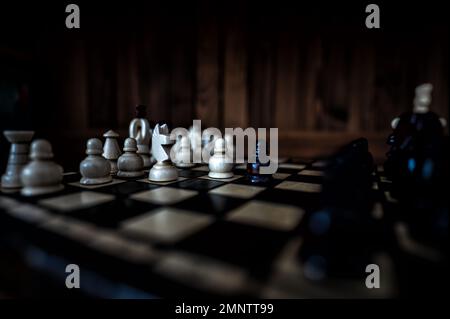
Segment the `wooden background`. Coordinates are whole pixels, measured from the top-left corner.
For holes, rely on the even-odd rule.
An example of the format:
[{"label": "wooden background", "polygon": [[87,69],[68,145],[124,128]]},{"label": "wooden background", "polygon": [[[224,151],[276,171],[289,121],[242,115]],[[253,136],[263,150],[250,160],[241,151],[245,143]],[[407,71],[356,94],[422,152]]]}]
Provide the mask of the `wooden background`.
[{"label": "wooden background", "polygon": [[[9,36],[0,48],[0,60],[14,79],[19,96],[14,112],[1,106],[4,127],[19,127],[25,123],[37,131],[37,135],[51,140],[60,159],[76,166],[83,157],[85,141],[91,137],[100,136],[109,129],[115,129],[125,138],[136,104],[146,104],[151,122],[166,121],[173,127],[189,127],[194,119],[202,119],[202,127],[275,127],[279,129],[281,155],[307,157],[328,153],[341,144],[360,136],[369,137],[372,152],[379,161],[383,160],[392,117],[411,109],[415,86],[428,81],[434,85],[432,110],[448,119],[448,28],[437,8],[428,10],[381,5],[381,30],[365,29],[365,4],[356,4],[345,9],[329,4],[304,6],[246,1],[229,1],[222,3],[202,1],[176,3],[159,2],[132,2],[129,7],[81,5],[81,30],[64,29],[65,12],[62,6],[49,9],[45,26],[36,30],[16,23],[14,37]],[[9,80],[3,73],[0,78]]]}]

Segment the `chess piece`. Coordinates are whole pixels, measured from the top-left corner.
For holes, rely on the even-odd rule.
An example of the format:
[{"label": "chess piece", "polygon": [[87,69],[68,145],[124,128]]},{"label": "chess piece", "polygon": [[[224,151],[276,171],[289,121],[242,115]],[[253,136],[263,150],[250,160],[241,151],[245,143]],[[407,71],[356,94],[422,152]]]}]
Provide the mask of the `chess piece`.
[{"label": "chess piece", "polygon": [[47,140],[37,139],[31,145],[30,156],[31,162],[24,167],[21,174],[21,181],[23,185],[21,192],[22,195],[27,196],[34,196],[57,192],[63,189],[65,187],[61,184],[63,177],[63,171],[62,167],[52,161],[53,155],[51,144]]},{"label": "chess piece", "polygon": [[161,125],[157,124],[153,130],[152,145],[152,152],[157,162],[154,164],[149,173],[149,180],[153,181],[162,182],[170,181],[178,179],[178,172],[171,162],[169,157],[171,145],[173,145],[173,142],[170,138],[167,125],[165,124]]},{"label": "chess piece", "polygon": [[143,168],[143,162],[142,157],[137,154],[137,144],[135,138],[127,138],[124,143],[124,147],[123,149],[124,153],[118,159],[118,172],[116,176],[124,178],[133,178],[140,177],[144,175]]},{"label": "chess piece", "polygon": [[[447,122],[429,109],[432,100],[431,95],[433,87],[431,84],[422,84],[416,88],[415,93],[414,104],[412,112],[405,112],[391,122],[393,132],[388,138],[387,142],[390,146],[384,166],[385,174],[393,183],[391,195],[398,198],[402,197],[411,198],[412,192],[416,192],[419,195],[424,195],[423,191],[432,191],[430,186],[442,178],[439,168],[445,165],[442,160],[443,156],[444,128]],[[429,171],[428,167],[433,168]]]},{"label": "chess piece", "polygon": [[107,183],[112,181],[112,178],[110,174],[111,168],[110,162],[101,155],[103,151],[102,142],[96,138],[92,138],[87,141],[86,150],[87,157],[80,164],[80,172],[82,177],[79,184],[88,185],[95,185]]},{"label": "chess piece", "polygon": [[268,174],[261,174],[260,169],[260,167],[268,166],[271,164],[268,162],[263,164],[260,160],[261,143],[263,143],[263,141],[259,140],[258,141],[256,145],[255,156],[255,162],[253,163],[249,162],[247,165],[247,179],[252,183],[258,184],[259,183],[265,183],[269,182],[272,178],[272,175]]},{"label": "chess piece", "polygon": [[118,171],[117,162],[118,159],[122,153],[119,146],[117,139],[120,136],[112,130],[107,131],[103,136],[106,138],[105,143],[103,149],[103,157],[107,159],[109,162],[111,167],[110,174],[112,175],[116,175]]},{"label": "chess piece", "polygon": [[150,155],[150,146],[152,130],[151,131],[150,125],[147,119],[145,118],[146,114],[145,110],[145,106],[139,104],[136,108],[136,118],[130,122],[129,131],[129,136],[135,139],[137,143],[137,153],[143,160],[144,169],[147,169],[151,167],[152,163]]},{"label": "chess piece", "polygon": [[191,143],[190,145],[189,137],[185,136],[182,136],[179,142],[179,148],[175,149],[176,153],[175,154],[176,158],[174,162],[177,167],[182,168],[187,168],[195,166],[195,165],[192,160]]},{"label": "chess piece", "polygon": [[20,188],[22,185],[20,178],[21,173],[24,167],[28,162],[29,143],[31,140],[34,132],[30,131],[4,131],[4,135],[11,144],[10,152],[7,166],[5,174],[1,177],[1,187],[6,188]]},{"label": "chess piece", "polygon": [[225,153],[225,141],[223,138],[219,138],[215,141],[214,148],[214,155],[210,158],[209,163],[209,172],[208,176],[212,178],[224,179],[233,177],[232,169],[233,163],[228,161]]}]

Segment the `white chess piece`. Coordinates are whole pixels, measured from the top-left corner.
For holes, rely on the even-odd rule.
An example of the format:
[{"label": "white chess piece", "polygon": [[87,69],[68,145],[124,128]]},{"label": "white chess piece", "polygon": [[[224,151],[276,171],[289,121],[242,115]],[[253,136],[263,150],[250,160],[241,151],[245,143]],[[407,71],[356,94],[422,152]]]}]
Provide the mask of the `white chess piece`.
[{"label": "white chess piece", "polygon": [[135,139],[137,143],[137,154],[142,157],[144,165],[144,169],[151,168],[152,162],[150,155],[150,146],[152,131],[149,123],[147,119],[143,117],[145,113],[142,106],[137,106],[137,118],[135,118],[130,122],[129,131],[129,136]]},{"label": "white chess piece", "polygon": [[22,186],[21,179],[21,173],[23,169],[29,160],[28,151],[29,153],[29,144],[35,132],[29,131],[4,131],[4,135],[11,144],[7,167],[5,173],[1,179],[1,186],[4,188],[19,188]]},{"label": "white chess piece", "polygon": [[63,171],[62,167],[52,161],[53,155],[51,144],[47,141],[42,139],[37,139],[31,145],[30,156],[31,162],[24,167],[21,174],[21,181],[23,185],[21,192],[22,195],[27,196],[33,196],[46,194],[56,192],[61,190],[65,187],[61,184],[63,177]]},{"label": "white chess piece", "polygon": [[[416,87],[415,92],[415,97],[413,102],[414,106],[413,109],[413,113],[419,114],[423,114],[429,112],[429,107],[432,100],[431,93],[433,89],[433,85],[429,83],[425,83],[420,85]],[[396,129],[400,120],[400,117],[395,117],[391,122],[392,129]],[[446,119],[441,117],[439,119],[442,126],[446,127],[447,122]]]},{"label": "white chess piece", "polygon": [[216,140],[214,147],[214,155],[210,158],[209,163],[209,172],[208,176],[212,178],[224,179],[233,177],[232,169],[233,163],[228,161],[225,154],[225,141],[222,137]]},{"label": "white chess piece", "polygon": [[178,172],[171,162],[169,157],[171,145],[174,144],[169,135],[168,128],[166,124],[161,125],[157,124],[153,130],[152,143],[152,152],[157,162],[154,164],[149,173],[149,180],[153,181],[162,182],[170,181],[178,179]]},{"label": "white chess piece", "polygon": [[137,153],[137,146],[135,138],[127,138],[124,143],[124,149],[123,147],[124,154],[121,155],[118,160],[118,171],[117,176],[124,178],[134,178],[139,177],[144,175],[143,168],[143,161],[141,157]]},{"label": "white chess piece", "polygon": [[182,136],[180,141],[179,144],[179,148],[177,149],[175,154],[176,158],[174,162],[177,167],[183,168],[187,168],[195,166],[195,165],[192,160],[191,144],[189,140],[189,137],[185,136]]},{"label": "white chess piece", "polygon": [[82,177],[79,184],[88,185],[95,185],[107,183],[112,181],[112,178],[110,174],[111,168],[109,161],[102,156],[103,149],[101,139],[93,138],[88,140],[86,147],[86,154],[88,155],[80,164],[80,172]]},{"label": "white chess piece", "polygon": [[117,174],[118,171],[117,162],[118,159],[122,153],[121,151],[117,140],[119,136],[117,133],[112,130],[107,131],[103,136],[106,138],[105,143],[103,149],[103,157],[107,159],[109,161],[111,168],[110,174],[113,175]]}]

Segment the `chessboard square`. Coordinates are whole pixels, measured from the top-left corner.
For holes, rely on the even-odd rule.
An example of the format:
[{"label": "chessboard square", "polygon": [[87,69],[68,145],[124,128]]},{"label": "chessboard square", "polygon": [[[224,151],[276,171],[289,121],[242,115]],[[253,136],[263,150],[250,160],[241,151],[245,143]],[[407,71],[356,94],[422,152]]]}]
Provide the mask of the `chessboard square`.
[{"label": "chessboard square", "polygon": [[253,200],[227,214],[226,219],[231,221],[250,224],[256,226],[260,226],[277,230],[286,231],[290,231],[296,228],[299,224],[304,214],[304,210],[298,207],[261,201]]},{"label": "chessboard square", "polygon": [[275,179],[283,180],[289,177],[292,174],[284,173],[276,173],[271,176]]},{"label": "chessboard square", "polygon": [[319,168],[320,169],[324,168],[329,164],[327,160],[320,160],[313,162],[311,165],[311,167],[315,168]]},{"label": "chessboard square", "polygon": [[79,182],[80,178],[81,180],[81,175],[77,172],[65,172],[67,173],[63,173],[63,182],[66,184],[74,182]]},{"label": "chessboard square", "polygon": [[305,169],[307,170],[303,170],[298,173],[299,175],[310,176],[323,176],[324,174],[324,172],[320,170],[311,170]]},{"label": "chessboard square", "polygon": [[267,276],[270,272],[270,266],[289,237],[289,233],[266,228],[257,227],[247,224],[238,223],[227,221],[219,221],[194,233],[190,236],[175,244],[175,248],[183,250],[223,261],[246,268],[254,277]]},{"label": "chessboard square", "polygon": [[125,180],[113,179],[111,182],[107,183],[100,184],[96,185],[84,185],[79,182],[80,181],[69,183],[68,183],[69,185],[86,189],[97,189],[114,185],[127,182]]},{"label": "chessboard square", "polygon": [[305,164],[301,164],[285,163],[281,163],[277,166],[280,168],[285,169],[289,169],[300,170],[305,168],[306,166]]},{"label": "chessboard square", "polygon": [[164,207],[126,221],[121,224],[121,229],[128,234],[140,237],[149,237],[162,242],[171,243],[175,242],[193,233],[194,232],[207,226],[213,222],[213,218],[206,215],[197,214],[193,212],[168,207]]},{"label": "chessboard square", "polygon": [[197,191],[180,189],[179,188],[165,187],[160,187],[155,189],[154,189],[137,193],[132,195],[131,198],[135,200],[147,202],[155,204],[164,205],[169,205],[174,204],[194,196],[198,193]]},{"label": "chessboard square", "polygon": [[297,191],[304,192],[313,193],[317,193],[321,192],[322,186],[319,184],[308,183],[304,182],[288,181],[283,181],[283,182],[276,186],[276,188],[280,189]]},{"label": "chessboard square", "polygon": [[189,178],[196,178],[207,175],[207,172],[205,171],[201,171],[189,169],[179,169],[179,175],[180,177]]},{"label": "chessboard square", "polygon": [[137,180],[140,182],[147,183],[155,185],[165,186],[171,184],[176,183],[187,179],[184,177],[178,177],[176,180],[164,182],[160,182],[152,181],[147,178]]},{"label": "chessboard square", "polygon": [[102,204],[113,201],[116,198],[112,195],[105,194],[94,192],[86,191],[82,191],[77,193],[50,198],[44,199],[39,201],[39,204],[48,208],[53,209],[64,212],[87,208],[93,206]]},{"label": "chessboard square", "polygon": [[98,226],[106,228],[116,228],[123,221],[147,212],[158,207],[157,205],[133,200],[129,198],[123,198],[118,200],[89,208],[68,213],[72,217],[81,220],[90,222]]},{"label": "chessboard square", "polygon": [[245,203],[246,200],[240,198],[225,196],[202,192],[195,196],[177,204],[174,206],[180,209],[184,209],[206,214],[217,216],[223,215],[225,213]]},{"label": "chessboard square", "polygon": [[252,198],[265,189],[264,187],[235,184],[226,184],[226,185],[216,188],[210,191],[209,193],[233,197],[242,198]]},{"label": "chessboard square", "polygon": [[184,189],[190,189],[198,191],[207,191],[214,188],[224,184],[224,182],[213,180],[204,179],[198,178],[200,179],[191,179],[179,182],[179,183],[173,185],[173,187],[178,187]]},{"label": "chessboard square", "polygon": [[111,194],[116,195],[120,197],[125,197],[132,194],[142,191],[158,188],[159,186],[141,182],[137,181],[126,181],[125,183],[121,183],[113,185],[106,186],[95,190],[95,191]]}]

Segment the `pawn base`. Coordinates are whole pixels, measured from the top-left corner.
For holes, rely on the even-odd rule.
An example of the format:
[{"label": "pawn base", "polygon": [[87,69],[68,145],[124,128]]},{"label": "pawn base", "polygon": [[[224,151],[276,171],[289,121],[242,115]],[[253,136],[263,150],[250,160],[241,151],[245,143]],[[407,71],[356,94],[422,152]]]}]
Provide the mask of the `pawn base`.
[{"label": "pawn base", "polygon": [[103,184],[107,183],[112,182],[112,177],[109,175],[104,177],[98,178],[92,178],[82,177],[80,181],[80,184],[85,185],[96,185]]},{"label": "pawn base", "polygon": [[190,168],[195,166],[195,164],[193,163],[176,163],[175,166],[181,168]]},{"label": "pawn base", "polygon": [[22,188],[21,193],[24,196],[35,196],[53,193],[58,192],[64,189],[64,187],[61,183],[57,185],[48,186],[30,187],[26,187]]},{"label": "pawn base", "polygon": [[20,179],[20,175],[16,176],[8,175],[6,174],[2,176],[1,183],[1,187],[4,188],[12,189],[17,188],[21,188],[22,186],[21,180]]},{"label": "pawn base", "polygon": [[212,178],[221,179],[226,179],[230,178],[234,176],[232,172],[209,172],[208,176]]},{"label": "pawn base", "polygon": [[149,180],[151,181],[160,182],[164,182],[176,180],[178,177],[178,170],[170,163],[165,162],[159,163],[157,162],[152,168],[150,171],[149,176]]}]

